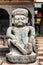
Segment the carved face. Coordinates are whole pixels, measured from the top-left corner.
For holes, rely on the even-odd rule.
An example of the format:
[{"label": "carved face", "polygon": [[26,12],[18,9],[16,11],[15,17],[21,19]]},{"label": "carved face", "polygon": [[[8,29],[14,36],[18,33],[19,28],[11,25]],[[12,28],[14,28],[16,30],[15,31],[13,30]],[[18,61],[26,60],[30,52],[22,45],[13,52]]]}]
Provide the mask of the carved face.
[{"label": "carved face", "polygon": [[27,17],[23,15],[15,15],[13,19],[14,21],[14,25],[19,26],[24,26],[27,22],[28,24],[28,17]]}]

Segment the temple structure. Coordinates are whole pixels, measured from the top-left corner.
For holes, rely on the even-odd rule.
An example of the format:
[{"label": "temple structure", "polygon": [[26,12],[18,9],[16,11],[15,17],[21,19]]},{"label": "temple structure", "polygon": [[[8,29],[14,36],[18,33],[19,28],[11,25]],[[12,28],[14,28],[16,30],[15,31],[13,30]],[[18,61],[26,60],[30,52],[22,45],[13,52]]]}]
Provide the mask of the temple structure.
[{"label": "temple structure", "polygon": [[[4,43],[0,45],[3,47],[0,48],[1,50],[1,52],[5,54],[5,58],[2,59],[4,60],[0,59],[0,64],[3,65],[12,65],[10,64],[14,65],[17,64],[15,65],[19,64],[22,65],[20,64],[25,65],[39,65],[39,61],[37,59],[37,52],[35,44],[36,44],[35,38],[35,34],[34,21],[34,9],[33,4],[34,6],[33,1],[34,0],[7,0],[3,1],[5,0],[0,0],[0,37],[3,41],[4,39]],[[7,44],[7,49],[6,47]]]}]

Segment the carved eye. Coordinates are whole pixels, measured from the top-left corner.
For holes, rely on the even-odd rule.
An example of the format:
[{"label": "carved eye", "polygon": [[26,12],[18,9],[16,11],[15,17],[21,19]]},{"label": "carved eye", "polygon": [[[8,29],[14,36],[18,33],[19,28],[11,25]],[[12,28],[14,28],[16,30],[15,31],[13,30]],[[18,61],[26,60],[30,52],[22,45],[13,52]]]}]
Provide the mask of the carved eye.
[{"label": "carved eye", "polygon": [[21,18],[21,20],[25,20],[25,18]]},{"label": "carved eye", "polygon": [[19,18],[15,18],[15,20],[19,20]]}]

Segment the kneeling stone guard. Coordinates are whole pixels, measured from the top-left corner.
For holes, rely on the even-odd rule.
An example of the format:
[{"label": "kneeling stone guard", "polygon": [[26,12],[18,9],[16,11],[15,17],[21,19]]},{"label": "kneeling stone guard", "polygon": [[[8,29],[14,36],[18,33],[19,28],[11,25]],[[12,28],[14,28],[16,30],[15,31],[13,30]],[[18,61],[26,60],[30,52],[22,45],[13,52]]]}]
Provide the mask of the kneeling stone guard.
[{"label": "kneeling stone guard", "polygon": [[8,28],[7,33],[8,38],[9,36],[8,43],[8,44],[10,52],[7,54],[6,55],[7,60],[10,62],[15,64],[16,63],[24,64],[31,63],[35,62],[37,58],[36,52],[35,39],[35,30],[33,26],[31,26],[29,21],[27,20],[29,20],[28,17],[28,13],[29,13],[27,9],[22,8],[18,8],[16,9],[12,12],[13,18],[12,19],[12,23],[13,25],[12,26]]}]

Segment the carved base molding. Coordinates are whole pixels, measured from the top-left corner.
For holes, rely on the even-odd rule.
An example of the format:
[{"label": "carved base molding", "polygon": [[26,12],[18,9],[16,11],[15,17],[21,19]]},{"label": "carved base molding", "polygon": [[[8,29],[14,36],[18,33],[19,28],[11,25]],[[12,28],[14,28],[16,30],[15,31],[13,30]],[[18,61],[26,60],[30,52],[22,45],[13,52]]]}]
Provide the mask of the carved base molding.
[{"label": "carved base molding", "polygon": [[[15,63],[18,64],[18,63],[21,64],[25,64],[32,63],[36,61],[36,54],[24,55],[18,55],[20,56],[14,55],[16,56],[9,54],[7,54],[6,57],[8,61],[15,64]],[[12,54],[13,54],[13,53],[12,52]]]},{"label": "carved base molding", "polygon": [[36,62],[28,64],[12,64],[5,61],[1,64],[3,65],[40,65],[39,61],[37,59]]}]

